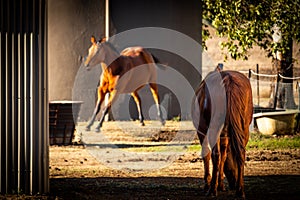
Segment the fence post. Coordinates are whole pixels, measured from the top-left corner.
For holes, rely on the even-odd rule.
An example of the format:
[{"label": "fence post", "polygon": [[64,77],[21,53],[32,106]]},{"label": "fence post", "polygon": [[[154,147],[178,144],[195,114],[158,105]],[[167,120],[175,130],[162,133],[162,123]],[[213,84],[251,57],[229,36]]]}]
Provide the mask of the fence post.
[{"label": "fence post", "polygon": [[[300,82],[297,82],[298,90],[298,110],[300,110]],[[299,113],[298,115],[300,115]]]},{"label": "fence post", "polygon": [[278,72],[277,75],[277,79],[275,91],[274,103],[273,108],[276,109],[278,98],[278,93],[279,87],[280,77]]},{"label": "fence post", "polygon": [[[260,104],[260,100],[259,85],[259,75],[257,75],[257,93],[258,107]],[[257,63],[256,68],[256,73],[259,74],[259,66]]]}]

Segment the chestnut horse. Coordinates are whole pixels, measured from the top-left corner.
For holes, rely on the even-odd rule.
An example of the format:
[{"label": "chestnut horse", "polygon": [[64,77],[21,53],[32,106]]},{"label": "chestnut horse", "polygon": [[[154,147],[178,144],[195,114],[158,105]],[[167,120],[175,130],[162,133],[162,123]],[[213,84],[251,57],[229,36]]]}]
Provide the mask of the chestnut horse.
[{"label": "chestnut horse", "polygon": [[141,47],[129,47],[125,49],[120,53],[107,41],[103,39],[98,43],[92,35],[91,41],[92,45],[89,49],[89,53],[83,65],[89,70],[91,66],[101,64],[102,68],[102,72],[100,76],[100,84],[98,88],[98,96],[97,103],[90,121],[86,128],[88,132],[93,124],[96,117],[100,110],[102,104],[107,93],[110,94],[107,104],[105,105],[101,116],[100,121],[95,130],[99,132],[105,117],[114,100],[115,100],[120,93],[130,93],[136,103],[139,114],[139,120],[141,125],[144,125],[144,119],[141,105],[141,101],[137,91],[147,84],[149,84],[154,100],[156,104],[160,121],[164,124],[159,103],[160,103],[156,81],[157,76],[156,71],[156,65],[153,56],[147,51]]},{"label": "chestnut horse", "polygon": [[[252,120],[253,111],[252,92],[250,82],[246,76],[236,71],[222,71],[217,69],[213,72],[210,72],[202,82],[197,90],[192,111],[193,120],[202,148],[202,155],[204,163],[204,178],[206,195],[217,195],[217,190],[225,190],[223,181],[225,172],[230,188],[236,190],[236,195],[243,198],[245,197],[244,190],[244,175],[245,153],[245,147],[249,138],[249,126]],[[209,168],[210,157],[212,159],[213,167],[212,176],[210,175]]]}]

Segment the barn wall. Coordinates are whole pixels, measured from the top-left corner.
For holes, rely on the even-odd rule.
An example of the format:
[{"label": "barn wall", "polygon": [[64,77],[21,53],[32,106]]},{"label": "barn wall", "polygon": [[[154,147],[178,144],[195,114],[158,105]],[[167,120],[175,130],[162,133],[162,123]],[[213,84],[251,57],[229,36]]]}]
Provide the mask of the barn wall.
[{"label": "barn wall", "polygon": [[[81,122],[88,120],[92,113],[95,103],[95,94],[101,71],[99,66],[88,72],[82,67],[80,67],[81,61],[80,60],[81,56],[85,56],[90,45],[90,36],[94,34],[97,38],[104,36],[105,8],[105,0],[50,0],[48,8],[48,35],[49,51],[48,55],[49,65],[49,100],[79,100],[83,102],[79,116]],[[181,32],[199,42],[201,41],[201,2],[194,0],[187,2],[176,0],[170,0],[160,1],[156,0],[136,1],[138,0],[126,1],[110,0],[110,35],[118,34],[126,30],[138,27],[147,27],[147,26],[167,28]],[[161,52],[160,50],[150,49],[162,63],[167,63],[182,74],[189,81],[192,87],[196,87],[200,81],[199,72],[202,70],[200,65],[196,69],[190,65],[187,61],[169,52]],[[181,114],[177,99],[173,98],[173,103],[170,108],[169,104],[171,92],[162,87],[160,90],[161,96],[169,110],[168,119]],[[148,89],[145,89],[145,95],[141,94],[146,118],[148,118],[148,111],[153,103],[153,99]],[[135,104],[131,101],[130,111],[136,118]],[[189,105],[186,105],[184,116],[189,115],[190,109]],[[201,62],[201,52],[192,52]],[[124,119],[129,120],[128,115],[124,116],[120,115],[118,119]],[[166,98],[163,97],[167,94]]]},{"label": "barn wall", "polygon": [[104,35],[104,0],[51,0],[48,4],[48,40],[49,82],[49,96],[50,100],[72,100],[72,94],[75,78],[81,64],[81,56],[86,56],[90,43],[90,36],[93,35],[99,37]]},{"label": "barn wall", "polygon": [[[174,0],[146,0],[142,1],[136,0],[125,0],[121,1],[115,0],[110,0],[110,11],[111,20],[114,30],[110,35],[118,34],[130,30],[143,27],[157,27],[170,29],[181,33],[201,44],[201,26],[202,22],[201,1],[193,0],[188,1]],[[158,58],[159,62],[164,64],[173,69],[183,76],[188,81],[192,88],[196,88],[201,79],[201,50],[197,51],[193,51],[192,49],[181,47],[181,50],[186,50],[194,59],[198,60],[199,66],[192,66],[187,58],[184,58],[177,54],[177,52],[172,52],[161,49],[147,49]],[[168,112],[166,117],[170,119],[179,115],[184,119],[190,119],[190,96],[185,96],[184,86],[180,85],[180,81],[175,77],[171,77],[171,81],[179,84],[178,87],[181,87],[182,91],[175,95],[167,87],[159,86],[159,92],[164,109]],[[149,88],[145,87],[139,92],[142,100],[142,105],[144,112],[145,118],[149,120],[151,113],[151,107],[154,103]],[[132,99],[130,101],[131,118],[137,118],[135,107],[136,107]],[[175,43],[180,43],[180,41],[176,41],[174,35],[170,34],[166,46],[171,46]],[[126,105],[128,100],[124,100],[124,106],[121,101],[119,107],[129,106]],[[153,44],[155,44],[161,38],[153,39]],[[133,41],[132,44],[139,45],[137,41]],[[140,38],[145,37],[145,41],[147,38],[146,33],[145,36],[139,36]],[[178,102],[184,102],[183,105],[179,106]],[[115,43],[118,45],[123,41],[119,41]],[[125,117],[120,114],[118,117],[122,118]]]},{"label": "barn wall", "polygon": [[0,193],[10,193],[41,194],[49,192],[49,162],[48,105],[47,53],[46,30],[46,0],[1,0],[0,5],[0,63],[1,67],[0,80],[0,158]]}]

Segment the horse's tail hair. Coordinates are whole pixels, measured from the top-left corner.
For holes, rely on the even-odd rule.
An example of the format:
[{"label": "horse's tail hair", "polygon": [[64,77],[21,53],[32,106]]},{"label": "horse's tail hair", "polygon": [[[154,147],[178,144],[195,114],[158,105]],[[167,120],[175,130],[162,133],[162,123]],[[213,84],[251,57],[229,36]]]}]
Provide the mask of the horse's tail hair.
[{"label": "horse's tail hair", "polygon": [[[245,153],[245,147],[248,140],[249,135],[245,132],[248,128],[245,122],[249,116],[246,116],[248,109],[247,109],[249,97],[246,93],[246,89],[243,85],[248,83],[244,83],[241,81],[232,81],[233,76],[229,75],[229,77],[224,79],[225,83],[224,84],[229,84],[227,88],[227,111],[229,123],[229,133],[231,144],[231,149],[233,153],[234,151],[233,157],[238,165],[244,164],[245,158],[244,159]],[[227,79],[228,83],[226,83],[226,79]]]}]

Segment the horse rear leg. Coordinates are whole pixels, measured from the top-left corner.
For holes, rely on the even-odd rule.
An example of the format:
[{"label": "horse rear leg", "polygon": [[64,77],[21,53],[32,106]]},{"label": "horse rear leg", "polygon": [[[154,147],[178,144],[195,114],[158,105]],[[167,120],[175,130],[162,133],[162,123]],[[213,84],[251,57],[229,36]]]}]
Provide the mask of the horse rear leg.
[{"label": "horse rear leg", "polygon": [[229,138],[227,137],[222,137],[221,135],[220,142],[221,158],[220,164],[219,175],[218,182],[219,180],[218,186],[218,190],[221,191],[225,191],[224,180],[224,166],[227,156],[227,150],[229,143]]},{"label": "horse rear leg", "polygon": [[220,162],[221,158],[220,151],[220,141],[219,139],[213,148],[212,151],[212,161],[213,165],[212,178],[210,185],[209,191],[208,191],[206,195],[208,196],[212,194],[212,195],[217,196],[218,177],[218,175],[220,168]]},{"label": "horse rear leg", "polygon": [[210,168],[209,169],[210,164],[211,152],[208,146],[208,141],[206,136],[204,135],[199,131],[197,131],[198,137],[200,141],[200,143],[202,147],[202,155],[201,155],[203,159],[204,169],[204,192],[207,192],[209,189],[211,181]]},{"label": "horse rear leg", "polygon": [[144,117],[142,112],[141,101],[141,100],[137,92],[138,91],[135,91],[132,93],[131,94],[134,99],[135,103],[136,103],[139,115],[139,119],[141,126],[142,126],[146,125],[144,123]]},{"label": "horse rear leg", "polygon": [[204,191],[207,192],[210,186],[211,180],[210,170],[209,168],[211,153],[208,153],[207,155],[203,157],[204,165],[204,181],[205,185],[204,187]]},{"label": "horse rear leg", "polygon": [[156,83],[150,83],[149,86],[150,84],[150,89],[152,93],[155,103],[156,103],[157,111],[158,116],[163,126],[164,124],[165,126],[165,120],[163,118],[160,106],[160,101],[158,93],[158,88]]},{"label": "horse rear leg", "polygon": [[245,155],[245,150],[243,150],[242,155],[241,155],[243,159],[242,165],[238,166],[238,177],[236,189],[236,195],[237,197],[245,199],[244,184],[244,171]]}]

